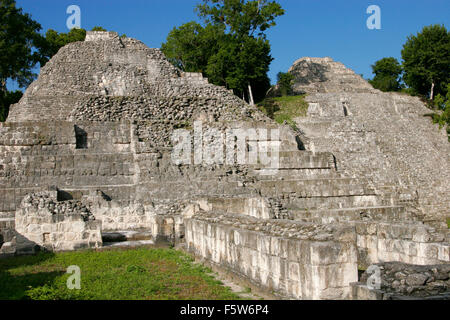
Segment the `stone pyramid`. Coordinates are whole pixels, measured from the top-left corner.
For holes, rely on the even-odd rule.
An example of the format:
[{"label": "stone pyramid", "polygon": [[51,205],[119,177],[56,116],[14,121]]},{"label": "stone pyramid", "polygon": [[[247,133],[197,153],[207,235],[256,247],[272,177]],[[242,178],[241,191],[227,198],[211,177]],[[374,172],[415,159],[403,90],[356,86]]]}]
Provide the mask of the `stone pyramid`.
[{"label": "stone pyramid", "polygon": [[[414,164],[411,177],[420,169],[407,148],[418,135],[379,135],[372,123],[367,129],[357,106],[389,102],[388,96],[381,96],[351,72],[327,59],[324,67],[301,71],[310,104],[307,119],[296,119],[301,131],[276,124],[227,90],[210,84],[198,74],[187,74],[173,67],[158,49],[151,49],[135,39],[121,39],[115,33],[88,32],[86,41],[71,44],[61,49],[41,71],[39,78],[27,90],[21,101],[13,107],[7,122],[0,125],[0,256],[35,252],[36,248],[56,251],[130,244],[149,244],[164,240],[180,246],[211,263],[284,298],[305,299],[348,299],[354,297],[351,283],[358,281],[358,267],[386,261],[400,261],[411,264],[448,264],[450,260],[448,232],[424,223],[424,213],[414,191],[393,180],[383,184],[382,168],[385,163],[390,164],[388,176],[402,165]],[[412,130],[405,120],[418,117],[418,103],[399,96],[393,109],[399,111],[402,130]],[[440,152],[419,141],[412,149],[422,161],[421,148],[434,156]],[[183,158],[177,157],[179,138],[187,138],[183,151],[193,151]],[[431,132],[433,127],[420,122],[420,133]],[[432,140],[436,149],[448,150],[439,139]],[[275,157],[277,163],[261,161],[262,155]],[[326,70],[325,76],[316,81],[317,71]],[[199,155],[218,161],[196,161]],[[238,162],[238,151],[245,153],[244,162]],[[250,163],[250,154],[257,155],[258,161]],[[444,181],[449,171],[441,167]],[[438,187],[445,193],[445,183]]]},{"label": "stone pyramid", "polygon": [[172,66],[159,49],[151,49],[141,42],[130,38],[119,38],[118,34],[113,32],[89,32],[84,42],[72,43],[62,48],[42,69],[38,79],[28,89],[19,103],[11,108],[8,122],[36,121],[50,119],[64,121],[119,121],[124,119],[155,120],[187,120],[197,117],[201,114],[208,114],[212,119],[223,120],[239,120],[245,118],[246,113],[262,116],[227,89],[210,84],[200,74],[183,72]]}]

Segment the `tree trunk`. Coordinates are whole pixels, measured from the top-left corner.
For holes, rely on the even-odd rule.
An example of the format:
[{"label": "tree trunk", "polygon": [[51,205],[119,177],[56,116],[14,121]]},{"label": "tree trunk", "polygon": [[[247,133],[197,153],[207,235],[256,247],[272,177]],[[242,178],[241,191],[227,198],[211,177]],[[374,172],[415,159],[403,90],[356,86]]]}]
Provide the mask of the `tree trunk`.
[{"label": "tree trunk", "polygon": [[435,84],[433,81],[432,83],[430,96],[430,100],[433,100],[434,98],[434,92]]},{"label": "tree trunk", "polygon": [[252,90],[250,83],[248,84],[249,98],[249,103],[252,107],[253,106],[255,105],[253,97]]},{"label": "tree trunk", "polygon": [[0,79],[0,92],[2,93],[6,93],[6,79]]}]

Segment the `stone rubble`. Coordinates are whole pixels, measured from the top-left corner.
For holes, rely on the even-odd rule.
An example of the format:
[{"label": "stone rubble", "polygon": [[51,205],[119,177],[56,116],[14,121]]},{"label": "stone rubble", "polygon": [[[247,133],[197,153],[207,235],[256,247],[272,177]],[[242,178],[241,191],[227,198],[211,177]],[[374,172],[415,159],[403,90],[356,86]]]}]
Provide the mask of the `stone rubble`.
[{"label": "stone rubble", "polygon": [[[443,299],[450,299],[450,265],[442,265],[420,266],[411,265],[395,262],[387,262],[375,265],[380,269],[380,278],[381,282],[379,291],[382,292],[384,299],[407,298],[425,298],[433,297],[438,298],[439,296]],[[366,272],[361,276],[360,283],[367,283],[372,275]]]}]

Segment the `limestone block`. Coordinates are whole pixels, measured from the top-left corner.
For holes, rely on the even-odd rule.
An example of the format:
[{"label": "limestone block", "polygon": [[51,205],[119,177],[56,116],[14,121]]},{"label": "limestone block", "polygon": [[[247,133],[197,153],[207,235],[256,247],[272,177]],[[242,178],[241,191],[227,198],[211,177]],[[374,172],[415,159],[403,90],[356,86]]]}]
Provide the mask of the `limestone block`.
[{"label": "limestone block", "polygon": [[450,262],[450,245],[448,244],[443,244],[438,246],[438,259],[443,262]]}]

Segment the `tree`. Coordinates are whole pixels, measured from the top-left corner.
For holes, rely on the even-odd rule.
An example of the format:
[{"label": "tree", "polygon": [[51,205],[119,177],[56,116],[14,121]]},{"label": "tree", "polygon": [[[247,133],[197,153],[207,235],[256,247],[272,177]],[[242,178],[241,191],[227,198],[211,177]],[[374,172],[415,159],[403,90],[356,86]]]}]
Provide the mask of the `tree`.
[{"label": "tree", "polygon": [[275,1],[263,0],[255,0],[251,1],[241,0],[203,0],[203,4],[197,6],[196,10],[198,11],[200,17],[204,19],[206,23],[211,23],[215,25],[222,25],[229,28],[230,33],[239,37],[247,36],[252,37],[265,38],[264,32],[271,27],[276,26],[275,19],[279,16],[281,16],[285,13],[280,4]]},{"label": "tree", "polygon": [[292,88],[294,77],[291,73],[287,73],[279,72],[277,75],[277,84],[279,89],[282,96],[286,96],[292,94],[293,89]]},{"label": "tree", "polygon": [[273,59],[270,55],[270,45],[265,36],[265,31],[271,27],[276,26],[275,19],[284,14],[284,10],[276,1],[262,0],[203,0],[203,4],[198,5],[196,9],[204,22],[223,27],[229,33],[228,42],[235,42],[231,46],[235,49],[229,52],[237,63],[228,66],[231,68],[226,79],[231,80],[229,86],[239,95],[244,93],[247,89],[250,104],[254,104],[254,100],[252,86],[255,81],[268,85],[263,88],[258,88],[259,93],[265,92],[270,86],[270,81],[268,81],[267,74],[270,64]]},{"label": "tree", "polygon": [[12,91],[0,92],[0,122],[2,122],[6,121],[9,111],[10,104],[11,105],[17,103],[21,98],[23,94],[22,92],[17,90],[18,91]]},{"label": "tree", "polygon": [[445,97],[440,94],[437,94],[434,101],[434,106],[437,107],[439,111],[435,113],[428,115],[432,117],[434,123],[439,124],[440,128],[447,126],[447,132],[449,141],[450,143],[450,83],[448,83],[446,87],[447,93]]},{"label": "tree", "polygon": [[29,14],[23,13],[21,8],[17,8],[14,0],[0,0],[0,121],[5,121],[8,114],[10,105],[18,102],[22,95],[20,91],[9,92],[7,89],[7,83],[8,79],[16,82],[20,88],[26,87],[35,79],[36,75],[33,71],[34,66],[39,62],[39,43],[41,43],[42,37],[39,33],[41,26],[38,22],[34,21]]},{"label": "tree", "polygon": [[267,75],[272,58],[270,54],[270,43],[266,40],[264,32],[270,27],[275,25],[275,18],[285,13],[275,1],[261,0],[257,1],[235,0],[204,0],[196,9],[200,17],[203,21],[203,25],[195,22],[188,23],[172,30],[166,41],[162,46],[162,50],[173,64],[185,71],[196,72],[202,72],[213,84],[225,86],[241,97],[247,96],[250,103],[257,99],[263,98],[270,85],[270,81]]},{"label": "tree", "polygon": [[432,101],[436,94],[446,94],[447,89],[446,85],[450,80],[450,34],[443,25],[433,25],[422,28],[424,29],[415,36],[413,35],[409,36],[407,41],[403,47],[402,53],[404,73],[404,80],[406,84],[420,94],[429,96]]},{"label": "tree", "polygon": [[50,29],[46,32],[45,37],[41,39],[39,43],[40,51],[39,50],[40,57],[39,61],[42,68],[61,48],[70,43],[80,41],[84,41],[86,36],[86,30],[82,29],[75,28],[66,33],[58,33],[57,31]]},{"label": "tree", "polygon": [[242,42],[234,41],[232,35],[226,35],[225,38],[216,54],[210,57],[206,71],[208,78],[214,83],[218,85],[223,85],[233,90],[239,96],[243,96],[247,95],[248,100],[252,103],[253,98],[259,99],[263,98],[268,87],[270,87],[270,81],[267,76],[272,58],[270,56],[270,46],[267,40],[248,37]]},{"label": "tree", "polygon": [[96,26],[92,28],[92,31],[101,31],[106,32],[107,30],[102,27],[98,26]]},{"label": "tree", "polygon": [[402,87],[400,80],[402,72],[402,67],[398,61],[398,60],[392,57],[388,57],[377,61],[372,67],[373,72],[375,75],[373,79],[368,82],[375,88],[385,92],[392,91],[399,91]]},{"label": "tree", "polygon": [[204,27],[198,23],[194,22],[189,22],[177,28],[175,27],[168,35],[166,43],[162,44],[161,49],[171,63],[180,69],[186,72],[200,72],[205,73],[207,68],[209,58],[215,55],[219,51],[220,45],[224,40],[223,38],[225,34],[223,28],[211,25],[210,24]]},{"label": "tree", "polygon": [[33,81],[36,75],[31,71],[39,60],[39,55],[35,50],[42,37],[39,33],[41,29],[41,25],[32,19],[29,14],[23,13],[21,8],[17,8],[14,0],[0,0],[0,91],[5,94],[7,90],[6,85],[7,78],[16,81],[20,87],[25,87]]}]

